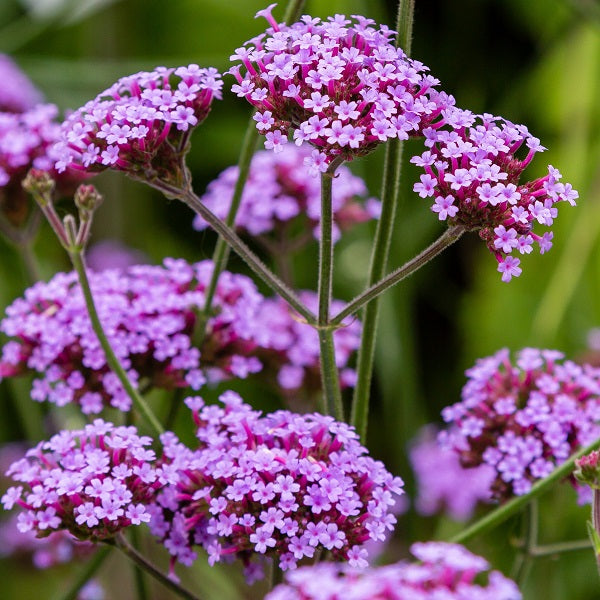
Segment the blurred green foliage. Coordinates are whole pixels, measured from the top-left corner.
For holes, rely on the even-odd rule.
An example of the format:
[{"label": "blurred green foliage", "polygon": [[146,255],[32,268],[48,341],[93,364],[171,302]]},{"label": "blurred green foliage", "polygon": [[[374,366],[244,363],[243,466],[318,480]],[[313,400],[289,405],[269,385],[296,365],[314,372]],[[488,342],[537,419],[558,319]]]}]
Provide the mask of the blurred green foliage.
[{"label": "blurred green foliage", "polygon": [[[560,349],[573,358],[585,350],[588,330],[600,324],[600,9],[597,0],[467,0],[417,2],[412,56],[424,62],[461,107],[498,114],[529,127],[548,149],[526,172],[532,178],[541,174],[548,163],[557,166],[580,193],[578,208],[561,207],[555,226],[555,246],[548,255],[524,257],[522,276],[508,284],[501,283],[494,259],[474,235],[464,238],[433,263],[386,295],[382,311],[369,446],[414,491],[406,446],[422,424],[439,421],[440,408],[458,400],[465,368],[502,347],[542,346]],[[10,53],[52,102],[64,109],[76,108],[123,75],[156,66],[194,63],[226,70],[232,50],[264,29],[264,22],[252,19],[265,0],[223,2],[219,0],[55,0],[3,0],[0,4],[0,52]],[[104,173],[94,182],[107,198],[95,222],[94,241],[114,237],[145,253],[152,262],[172,255],[198,260],[212,256],[213,234],[193,232],[188,209],[118,175]],[[197,193],[226,166],[235,163],[250,111],[246,104],[226,91],[224,101],[215,103],[210,117],[194,137],[190,163]],[[590,600],[600,597],[591,551],[536,560],[524,589],[525,600]],[[416,173],[408,162],[414,143],[406,143],[403,188],[389,268],[402,264],[438,235],[442,228],[424,201],[411,192]],[[66,569],[33,572],[26,562],[5,561],[0,566],[3,598],[54,598],[74,574]],[[540,535],[545,543],[585,537],[586,508],[576,507],[573,492],[565,486],[542,498]],[[336,297],[349,298],[360,290],[366,276],[371,232],[363,226],[344,239],[337,248]],[[247,598],[240,575],[234,568],[211,569],[200,559],[190,575],[183,576],[208,599]],[[461,526],[444,518],[421,519],[411,511],[400,521],[388,560],[397,560],[412,541],[452,535]],[[359,13],[393,25],[395,2],[314,0],[307,2],[305,12],[320,16]],[[509,575],[515,553],[514,540],[520,534],[518,517],[484,539],[475,540],[471,547]],[[28,285],[19,256],[0,239],[0,307],[4,307]],[[0,427],[3,442],[17,439],[23,434],[22,419],[10,398],[25,402],[23,387],[11,386],[0,384],[0,404],[7,416]],[[66,257],[46,226],[35,243],[44,277],[68,268]],[[132,577],[128,567],[115,557],[99,572],[111,599],[129,598]],[[379,194],[383,151],[351,164],[353,170],[366,179],[372,195]],[[298,257],[294,270],[300,287],[316,287],[315,250]],[[254,403],[262,404],[260,385],[243,383]],[[166,565],[166,556],[150,543],[148,548],[160,564]],[[166,592],[154,589],[155,598],[170,598]],[[234,256],[230,268],[244,270]],[[264,589],[257,585],[252,593],[260,597]]]}]

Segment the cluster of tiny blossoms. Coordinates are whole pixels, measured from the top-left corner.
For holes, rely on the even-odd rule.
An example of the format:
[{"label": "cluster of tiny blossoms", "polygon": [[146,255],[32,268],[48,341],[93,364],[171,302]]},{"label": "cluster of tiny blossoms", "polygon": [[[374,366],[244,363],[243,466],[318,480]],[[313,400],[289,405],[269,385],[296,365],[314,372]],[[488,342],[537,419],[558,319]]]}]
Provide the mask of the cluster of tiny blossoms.
[{"label": "cluster of tiny blossoms", "polygon": [[157,178],[168,181],[177,173],[181,155],[186,151],[191,130],[206,118],[213,98],[220,98],[222,84],[219,73],[213,68],[201,68],[195,64],[174,68],[157,67],[154,71],[139,73],[124,77],[68,117],[62,125],[60,141],[55,148],[57,170],[62,173],[67,167],[92,172],[109,168],[124,171],[131,175],[151,179]]},{"label": "cluster of tiny blossoms", "polygon": [[[213,305],[215,313],[207,322],[205,337],[201,349],[194,347],[192,337],[198,314],[204,307],[206,287],[210,280],[214,263],[210,261],[190,264],[182,260],[166,259],[163,266],[139,265],[123,271],[107,270],[89,275],[96,306],[111,346],[134,383],[166,388],[188,386],[197,389],[207,380],[218,381],[231,376],[243,377],[260,369],[260,361],[247,353],[255,348],[256,313],[263,298],[249,278],[225,272],[220,276]],[[76,273],[58,273],[48,283],[38,282],[6,309],[6,316],[0,323],[0,330],[12,338],[3,348],[0,363],[0,378],[32,371],[40,376],[34,380],[31,396],[36,401],[47,400],[60,406],[73,402],[78,403],[84,413],[98,413],[108,404],[125,411],[130,409],[131,400],[107,364],[105,355],[93,330]]]},{"label": "cluster of tiny blossoms", "polygon": [[134,427],[117,426],[99,419],[79,430],[71,431],[64,430],[47,441],[41,442],[8,468],[7,475],[20,484],[9,488],[2,498],[4,509],[9,510],[16,505],[22,509],[18,518],[18,527],[21,532],[35,531],[39,537],[61,530],[67,530],[79,540],[103,541],[112,537],[123,528],[149,521],[151,516],[145,507],[153,498],[158,488],[173,481],[172,469],[167,465],[158,468],[154,463],[156,458],[153,450],[147,448],[152,442],[151,438],[138,435]]},{"label": "cluster of tiny blossoms", "polygon": [[[320,354],[318,334],[314,328],[301,321],[300,317],[295,318],[289,306],[279,297],[265,299],[258,310],[260,323],[264,326],[258,331],[258,347],[257,354],[264,366],[275,371],[278,385],[284,390],[297,392],[300,388],[304,391],[320,390]],[[356,379],[355,370],[347,366],[353,353],[359,347],[362,327],[360,321],[353,319],[346,319],[342,327],[334,331],[334,343],[337,367],[340,371],[340,382],[342,386],[354,387]],[[317,295],[311,291],[302,291],[299,295],[302,302],[311,310],[316,310],[318,303]],[[343,309],[343,302],[334,300],[331,305],[332,313]]]},{"label": "cluster of tiny blossoms", "polygon": [[491,487],[494,497],[500,500],[527,493],[535,480],[546,477],[575,451],[600,438],[600,369],[566,360],[562,361],[563,355],[558,351],[527,348],[519,351],[514,366],[506,349],[502,350],[490,357],[478,360],[475,366],[466,371],[468,381],[462,390],[462,401],[444,409],[442,415],[445,421],[453,424],[451,431],[440,433],[440,441],[458,452],[464,467],[486,464],[494,468],[496,475]]},{"label": "cluster of tiny blossoms", "polygon": [[344,560],[355,566],[366,566],[367,552],[363,545],[369,540],[383,540],[396,521],[390,510],[402,492],[402,481],[392,476],[381,463],[369,457],[352,427],[320,414],[298,415],[285,410],[263,416],[246,405],[235,392],[226,392],[220,398],[225,407],[206,406],[199,397],[187,398],[186,403],[192,410],[200,446],[188,459],[176,485],[164,489],[158,496],[150,526],[176,560],[188,565],[196,558],[192,547],[198,544],[207,550],[210,564],[236,556],[243,561],[250,579],[258,577],[256,559],[275,557],[283,570],[293,569],[301,559],[311,558],[321,551],[328,551],[334,560]]},{"label": "cluster of tiny blossoms", "polygon": [[[560,183],[561,173],[550,165],[546,176],[531,181],[520,183],[521,175],[536,153],[544,150],[539,140],[531,135],[525,127],[488,114],[478,115],[451,106],[442,112],[443,122],[451,128],[428,128],[423,132],[429,149],[410,160],[426,171],[412,189],[424,198],[433,196],[434,202],[430,209],[438,214],[438,218],[453,225],[462,225],[468,230],[476,230],[496,259],[503,281],[507,282],[521,273],[520,260],[513,253],[530,254],[536,242],[542,254],[551,248],[553,233],[548,231],[541,236],[532,231],[535,222],[550,227],[557,215],[556,202],[567,201],[573,206],[578,195],[571,185]],[[524,143],[528,150],[521,160],[515,155]]]},{"label": "cluster of tiny blossoms", "polygon": [[[401,562],[391,565],[357,570],[334,564],[323,562],[311,567],[304,567],[286,574],[286,582],[277,586],[266,596],[265,600],[375,600],[518,600],[522,597],[515,583],[496,571],[488,572],[489,564],[482,558],[471,553],[460,545],[440,542],[414,543],[411,548],[412,554],[418,559],[418,563]],[[485,572],[488,580],[486,584],[481,584],[481,577]]]},{"label": "cluster of tiny blossoms", "polygon": [[426,73],[426,66],[408,58],[402,50],[395,47],[391,39],[394,33],[386,27],[374,28],[374,21],[361,16],[346,17],[339,14],[325,21],[305,15],[300,21],[289,26],[277,23],[270,13],[275,4],[256,14],[266,18],[271,26],[266,32],[249,41],[232,55],[231,60],[242,62],[229,70],[238,80],[231,90],[256,107],[256,128],[266,137],[265,148],[279,152],[287,141],[288,130],[293,129],[294,140],[298,145],[307,142],[316,147],[308,162],[312,173],[324,172],[334,157],[339,156],[346,160],[366,154],[388,139],[406,139],[411,135],[417,135],[437,117],[442,107],[452,104],[452,98],[433,89],[438,81]]},{"label": "cluster of tiny blossoms", "polygon": [[497,471],[488,465],[466,468],[461,465],[457,454],[444,449],[437,443],[436,429],[429,426],[421,431],[410,449],[410,459],[415,475],[418,493],[415,502],[416,511],[420,514],[429,516],[445,510],[451,518],[457,521],[465,521],[471,518],[478,503],[491,501],[490,488]]},{"label": "cluster of tiny blossoms", "polygon": [[2,81],[2,86],[0,86],[0,112],[13,112],[18,113],[27,111],[43,101],[42,95],[36,88],[30,80],[19,68],[11,58],[4,54],[0,54],[0,81]]},{"label": "cluster of tiny blossoms", "polygon": [[[311,152],[307,145],[297,146],[287,146],[278,153],[259,151],[254,155],[236,218],[236,228],[251,235],[272,234],[277,240],[289,238],[291,228],[296,217],[307,218],[317,238],[320,217],[321,189],[319,179],[306,176],[305,160],[310,158]],[[340,231],[360,222],[379,217],[381,203],[372,197],[363,204],[356,199],[365,196],[367,191],[364,181],[351,173],[349,169],[343,166],[337,169],[335,184],[332,189],[332,207],[334,215],[334,237],[339,239]],[[223,171],[216,180],[211,182],[201,200],[214,213],[223,219],[227,216],[239,171],[238,166],[232,166]],[[198,214],[194,221],[194,228],[201,230],[208,226]]]}]

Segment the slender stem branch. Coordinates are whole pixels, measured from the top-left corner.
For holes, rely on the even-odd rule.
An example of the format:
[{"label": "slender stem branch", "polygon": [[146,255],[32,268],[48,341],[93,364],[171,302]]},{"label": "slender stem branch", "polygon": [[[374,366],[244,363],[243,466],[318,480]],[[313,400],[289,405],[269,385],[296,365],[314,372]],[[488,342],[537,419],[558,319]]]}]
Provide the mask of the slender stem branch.
[{"label": "slender stem branch", "polygon": [[65,593],[61,593],[61,595],[56,596],[57,600],[76,600],[77,597],[80,591],[91,578],[99,569],[107,558],[112,549],[109,547],[102,547],[97,550],[93,556],[83,567],[78,573],[76,578]]},{"label": "slender stem branch", "polygon": [[397,283],[411,275],[434,258],[460,238],[466,230],[461,225],[448,227],[439,238],[418,255],[374,284],[347,304],[331,321],[332,325],[337,325],[341,323],[343,319],[359,310],[362,307]]},{"label": "slender stem branch", "polygon": [[[395,139],[387,142],[384,166],[382,193],[382,211],[377,225],[371,257],[368,285],[371,286],[383,276],[386,270],[399,194],[402,152],[402,141]],[[373,368],[376,335],[379,313],[379,301],[374,296],[366,307],[362,319],[363,326],[357,362],[357,380],[352,403],[351,420],[362,440],[366,440],[370,391]],[[396,28],[398,35],[396,39],[397,46],[402,47],[406,54],[410,54],[414,8],[414,0],[399,0]],[[336,322],[341,323],[342,317]]]},{"label": "slender stem branch", "polygon": [[[251,119],[247,127],[238,163],[238,174],[230,205],[224,224],[229,228],[233,228],[235,220],[241,201],[243,192],[248,176],[251,162],[259,135],[255,125],[255,121]],[[212,304],[220,275],[227,265],[230,249],[223,237],[219,236],[213,254],[213,270],[210,281],[205,292],[205,303],[197,325],[198,339],[202,340],[204,337],[206,324],[209,318]]]},{"label": "slender stem branch", "polygon": [[260,279],[276,293],[282,297],[293,308],[310,324],[316,324],[316,317],[283,282],[261,261],[239,237],[236,233],[203,204],[191,189],[180,189],[171,187],[159,181],[154,181],[151,185],[170,196],[179,199],[188,205],[191,209],[202,217],[248,265]]},{"label": "slender stem branch", "polygon": [[143,556],[132,546],[129,543],[122,534],[118,534],[113,540],[107,543],[115,545],[121,551],[138,566],[153,577],[163,585],[185,600],[200,600],[200,598],[168,577]]},{"label": "slender stem branch", "polygon": [[535,483],[527,494],[515,497],[483,517],[448,540],[455,543],[463,543],[478,535],[482,534],[501,524],[524,507],[534,498],[538,497],[547,490],[557,481],[567,476],[573,471],[576,459],[582,456],[600,448],[600,438],[586,447],[581,449],[558,467],[547,477]]},{"label": "slender stem branch", "polygon": [[[133,566],[136,595],[137,600],[149,600],[149,596],[143,570],[135,563]],[[140,548],[139,529],[136,527],[130,527],[130,532],[132,547],[139,552]]]},{"label": "slender stem branch", "polygon": [[589,550],[591,547],[591,543],[589,539],[583,539],[581,540],[577,540],[537,546],[531,549],[531,554],[536,557],[550,556],[567,552],[585,550]]},{"label": "slender stem branch", "polygon": [[333,271],[333,242],[332,231],[333,225],[332,190],[334,174],[342,160],[334,160],[330,164],[326,172],[321,174],[321,209],[319,251],[318,295],[318,331],[320,347],[321,378],[325,405],[329,414],[334,414],[338,420],[343,420],[343,409],[338,371],[335,356],[335,348],[333,338],[334,332],[329,326]]},{"label": "slender stem branch", "polygon": [[83,250],[71,248],[69,254],[74,268],[77,273],[93,328],[104,352],[109,366],[117,376],[121,384],[131,399],[134,405],[143,415],[158,435],[164,432],[163,427],[130,380],[127,374],[113,350],[101,324],[90,286],[85,265]]},{"label": "slender stem branch", "polygon": [[523,516],[524,520],[524,538],[522,546],[515,560],[512,577],[521,589],[524,585],[535,557],[534,550],[537,546],[539,517],[538,502],[537,497],[529,503],[528,509]]}]

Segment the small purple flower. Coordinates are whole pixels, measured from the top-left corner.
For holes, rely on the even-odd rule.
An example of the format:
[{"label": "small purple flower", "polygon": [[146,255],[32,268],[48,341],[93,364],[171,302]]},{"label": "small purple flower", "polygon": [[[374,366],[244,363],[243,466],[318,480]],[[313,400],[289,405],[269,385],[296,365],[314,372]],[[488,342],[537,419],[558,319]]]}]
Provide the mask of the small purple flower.
[{"label": "small purple flower", "polygon": [[[146,522],[151,518],[144,507],[154,498],[157,489],[161,486],[156,476],[152,484],[145,483],[134,471],[144,466],[155,471],[156,465],[135,456],[153,441],[148,437],[138,436],[134,427],[118,427],[98,419],[80,430],[61,432],[45,442],[41,442],[9,467],[7,475],[20,484],[9,489],[1,500],[6,510],[16,504],[22,511],[19,516],[21,532],[34,531],[41,537],[60,530],[66,530],[79,540],[101,541],[110,538],[125,527]],[[109,469],[104,468],[104,461],[97,461],[98,454],[103,454]],[[77,485],[65,482],[74,478],[75,468]],[[126,464],[127,470],[118,469]]]},{"label": "small purple flower", "polygon": [[[199,545],[208,550],[218,544],[221,554],[211,556],[216,563],[224,556],[239,556],[247,566],[259,557],[285,556],[284,567],[291,570],[304,557],[312,557],[316,551],[326,549],[336,561],[359,555],[359,550],[368,540],[377,539],[396,521],[390,512],[402,490],[402,481],[388,473],[381,463],[370,458],[351,427],[319,414],[298,415],[284,410],[264,415],[247,406],[235,392],[227,392],[220,397],[225,406],[203,406],[197,397],[189,400],[200,446],[194,452],[173,448],[167,455],[182,456],[179,481],[161,491],[150,511],[153,516],[150,527],[174,557],[189,556],[193,546]],[[356,508],[351,513],[344,509],[350,499]]]},{"label": "small purple flower", "polygon": [[[560,182],[561,173],[550,165],[547,175],[531,181],[520,183],[522,174],[536,153],[545,150],[525,127],[488,114],[478,115],[449,105],[442,110],[439,123],[423,130],[428,150],[410,160],[426,171],[412,189],[422,197],[435,197],[430,210],[438,214],[438,218],[453,225],[460,225],[471,231],[477,231],[499,263],[498,270],[502,275],[502,281],[507,282],[521,274],[520,260],[511,255],[516,249],[521,255],[530,253],[535,242],[542,254],[551,248],[552,231],[539,235],[533,232],[534,223],[550,227],[557,215],[556,203],[565,202],[574,205],[578,195],[571,185]],[[515,155],[523,145],[527,150],[526,156],[519,158]]]},{"label": "small purple flower", "polygon": [[[134,383],[144,378],[150,385],[167,389],[191,386],[198,390],[206,381],[217,382],[232,376],[242,377],[261,369],[261,362],[252,354],[257,346],[256,339],[261,326],[257,318],[263,299],[250,278],[225,272],[220,276],[214,300],[215,315],[208,319],[204,346],[200,349],[194,346],[192,338],[198,312],[204,308],[204,292],[211,278],[213,266],[211,261],[190,264],[182,260],[166,259],[163,266],[139,265],[123,270],[107,270],[89,275],[98,311],[109,340]],[[58,273],[47,283],[39,282],[8,307],[0,329],[12,339],[4,346],[0,359],[0,379],[27,372],[36,374],[31,397],[37,401],[49,401],[61,406],[75,401],[86,414],[98,413],[107,404],[124,411],[130,410],[130,400],[116,377],[111,371],[89,320],[82,293],[75,273]]]},{"label": "small purple flower", "polygon": [[363,564],[360,568],[324,562],[287,572],[285,576],[285,582],[277,586],[265,596],[265,600],[337,600],[350,597],[354,600],[426,600],[430,599],[459,600],[474,598],[484,600],[521,600],[522,596],[514,582],[506,578],[498,571],[488,572],[489,564],[483,559],[471,553],[460,545],[440,542],[414,543],[410,550],[419,562],[404,561],[391,565],[369,568]]},{"label": "small purple flower", "polygon": [[[297,250],[307,226],[311,228],[317,238],[320,218],[320,181],[307,175],[305,161],[311,157],[311,149],[306,145],[298,146],[288,145],[279,153],[260,151],[254,155],[236,219],[236,228],[244,233],[255,236],[268,236],[278,253],[285,253],[286,247]],[[343,166],[338,168],[332,201],[335,225],[334,235],[338,239],[342,230],[348,229],[355,224],[379,217],[380,202],[373,198],[364,199],[367,191],[364,181],[351,173],[349,169]],[[238,174],[238,167],[229,167],[208,185],[207,191],[201,198],[202,202],[223,220],[227,215]],[[202,231],[208,225],[197,215],[193,227]],[[290,234],[290,229],[301,229],[302,235],[295,239]]]},{"label": "small purple flower", "polygon": [[[436,120],[442,108],[453,105],[453,98],[434,89],[438,81],[426,73],[428,69],[420,62],[409,59],[401,49],[395,47],[391,38],[395,33],[382,25],[378,30],[371,20],[355,15],[350,20],[339,14],[325,21],[307,16],[292,25],[278,24],[270,13],[259,12],[272,25],[265,32],[236,50],[230,60],[240,63],[228,71],[237,79],[232,90],[257,108],[257,129],[266,136],[265,147],[278,153],[287,139],[288,132],[292,130],[296,144],[306,141],[315,146],[328,164],[336,155],[348,160],[372,151],[378,144],[392,138],[402,139],[421,134],[422,130]],[[311,171],[319,172],[312,161]]]},{"label": "small purple flower", "polygon": [[142,72],[119,79],[116,83],[67,117],[61,128],[59,140],[53,150],[57,171],[62,172],[67,168],[92,173],[109,168],[124,171],[133,177],[169,181],[177,176],[181,156],[187,152],[187,143],[191,130],[207,118],[213,98],[220,98],[222,85],[219,73],[213,68],[199,68],[195,63],[186,67],[170,68],[159,67],[151,72]]},{"label": "small purple flower", "polygon": [[513,365],[507,350],[501,350],[494,355],[477,361],[476,365],[466,372],[468,380],[462,391],[462,401],[444,409],[441,416],[452,425],[451,429],[440,434],[440,441],[457,452],[464,467],[487,466],[494,470],[496,476],[491,483],[491,492],[496,499],[505,500],[512,496],[527,493],[534,482],[546,476],[578,449],[587,445],[600,436],[598,417],[600,413],[600,369],[585,364],[581,365],[563,359],[562,354],[555,351],[526,348],[519,352]]}]

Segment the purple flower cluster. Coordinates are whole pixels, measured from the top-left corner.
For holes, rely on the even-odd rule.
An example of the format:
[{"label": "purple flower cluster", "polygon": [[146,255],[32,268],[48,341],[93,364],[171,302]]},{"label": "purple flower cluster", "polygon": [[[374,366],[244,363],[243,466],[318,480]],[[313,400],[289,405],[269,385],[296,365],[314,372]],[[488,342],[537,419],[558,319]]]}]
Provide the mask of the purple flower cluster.
[{"label": "purple flower cluster", "polygon": [[374,21],[361,16],[348,19],[343,15],[328,18],[327,22],[308,16],[289,26],[277,23],[270,13],[275,4],[256,14],[266,18],[272,27],[236,50],[231,60],[241,62],[229,71],[238,79],[232,89],[238,96],[246,98],[257,110],[255,117],[257,130],[266,136],[265,147],[276,152],[281,151],[291,128],[297,145],[306,142],[316,146],[308,162],[312,173],[324,172],[333,158],[339,155],[346,160],[366,154],[388,139],[406,139],[411,135],[417,135],[439,115],[441,108],[452,103],[452,98],[435,90],[438,81],[426,73],[427,67],[410,59],[390,39],[395,33],[386,27],[374,28]]},{"label": "purple flower cluster", "polygon": [[519,352],[513,366],[508,350],[504,349],[489,357],[478,360],[475,366],[467,370],[468,381],[462,390],[462,401],[444,409],[442,415],[445,421],[453,424],[453,428],[440,434],[440,441],[458,452],[463,466],[470,467],[485,464],[494,468],[496,475],[491,487],[493,496],[500,500],[527,493],[535,480],[544,478],[575,451],[600,437],[600,369],[566,360],[562,361],[563,355],[558,351],[527,348]]},{"label": "purple flower cluster", "polygon": [[[530,254],[535,242],[542,254],[552,247],[552,232],[547,232],[540,236],[532,231],[535,222],[550,227],[557,215],[556,202],[565,201],[574,206],[578,194],[570,184],[562,184],[559,170],[549,165],[547,176],[520,184],[521,175],[536,153],[544,150],[539,140],[531,135],[525,127],[488,114],[478,115],[451,106],[442,112],[443,122],[451,128],[426,128],[424,133],[428,150],[410,160],[425,171],[413,188],[422,198],[433,197],[432,211],[438,214],[439,219],[477,231],[499,263],[498,270],[506,283],[521,273],[520,260],[512,254]],[[521,160],[515,155],[524,143],[528,151]]]},{"label": "purple flower cluster", "polygon": [[515,583],[496,571],[489,572],[485,586],[481,584],[482,574],[489,570],[489,564],[482,558],[471,553],[460,545],[438,542],[414,543],[410,551],[421,562],[415,563],[401,562],[391,565],[357,570],[331,563],[323,562],[311,567],[304,567],[286,574],[286,582],[277,586],[266,596],[266,600],[376,600],[518,600],[522,597]]},{"label": "purple flower cluster", "polygon": [[213,98],[220,98],[222,84],[219,73],[213,68],[201,68],[195,64],[174,68],[157,67],[154,71],[139,73],[124,77],[69,116],[62,125],[60,140],[55,147],[57,171],[62,172],[68,167],[91,172],[111,168],[149,179],[157,178],[168,181],[174,176],[172,170],[178,171],[178,160],[186,151],[191,130],[206,118]]},{"label": "purple flower cluster", "polygon": [[[320,355],[318,335],[315,329],[295,317],[288,305],[279,297],[265,299],[259,309],[258,314],[262,327],[258,332],[258,347],[257,354],[263,364],[275,372],[278,385],[284,391],[297,393],[300,388],[307,392],[320,390]],[[356,372],[347,366],[351,357],[360,344],[361,324],[357,319],[347,319],[342,326],[333,333],[337,366],[340,371],[340,382],[342,386],[354,387],[356,378]],[[316,311],[318,303],[317,295],[311,291],[302,291],[299,295],[302,302],[310,309]],[[343,309],[343,302],[333,300],[331,307],[333,313]]]},{"label": "purple flower cluster", "polygon": [[[299,217],[307,219],[317,238],[320,216],[320,181],[307,175],[304,161],[310,158],[311,152],[307,145],[301,146],[287,146],[279,153],[260,151],[254,155],[236,219],[236,229],[254,236],[270,234],[278,241],[282,241],[281,246],[297,246],[296,239],[290,239],[290,226],[293,235],[294,229],[292,223]],[[380,205],[378,200],[370,197],[364,204],[357,201],[357,197],[364,197],[367,192],[364,181],[353,175],[347,167],[339,167],[333,188],[334,236],[339,239],[340,231],[358,223],[379,217]],[[201,200],[214,213],[224,220],[228,212],[239,171],[238,166],[232,166],[223,171],[216,180],[211,182]],[[198,214],[194,221],[194,228],[201,230],[208,226]]]},{"label": "purple flower cluster", "polygon": [[17,226],[23,223],[27,215],[27,205],[26,195],[21,186],[22,181],[30,168],[48,171],[56,179],[60,194],[68,194],[75,190],[75,183],[82,179],[81,175],[65,174],[60,176],[53,169],[52,147],[59,137],[60,125],[56,119],[58,115],[57,107],[51,104],[39,104],[23,113],[0,112],[0,209],[10,222]]},{"label": "purple flower cluster", "polygon": [[16,505],[23,509],[18,518],[18,527],[21,532],[35,531],[40,538],[58,530],[67,530],[76,538],[82,540],[101,541],[112,537],[123,528],[149,521],[151,516],[146,507],[153,498],[157,489],[172,482],[174,478],[172,470],[168,465],[157,467],[154,463],[156,458],[153,450],[147,448],[152,442],[151,438],[138,435],[134,427],[117,427],[98,418],[78,431],[63,431],[28,451],[24,457],[11,465],[6,474],[20,484],[9,488],[2,498],[4,509],[9,510]]},{"label": "purple flower cluster", "polygon": [[10,112],[19,113],[28,111],[43,101],[42,95],[36,88],[30,80],[19,68],[11,58],[4,54],[0,54],[0,80],[3,84],[0,88],[0,112]]},{"label": "purple flower cluster", "polygon": [[[124,271],[112,270],[88,274],[100,319],[115,352],[134,383],[165,388],[189,386],[197,390],[206,380],[219,381],[230,376],[244,377],[262,368],[259,360],[248,353],[255,348],[256,329],[261,326],[254,318],[263,299],[250,278],[225,272],[220,276],[214,302],[215,314],[208,319],[204,342],[201,348],[194,347],[192,337],[198,314],[204,307],[205,291],[211,277],[213,266],[211,261],[190,264],[182,260],[166,259],[163,266],[138,265]],[[0,378],[31,371],[39,375],[34,381],[31,396],[36,401],[49,401],[60,406],[73,402],[78,403],[84,413],[97,413],[109,404],[121,410],[129,410],[132,402],[107,364],[105,355],[93,330],[75,273],[58,273],[48,283],[38,282],[5,310],[7,315],[0,323],[0,330],[12,338],[3,348],[0,363]]]},{"label": "purple flower cluster", "polygon": [[328,551],[334,560],[346,560],[353,566],[365,566],[367,555],[364,545],[367,540],[383,540],[396,521],[390,510],[402,492],[402,480],[392,477],[382,463],[369,457],[353,428],[330,417],[318,414],[300,415],[281,410],[264,416],[244,403],[235,392],[226,392],[220,398],[225,407],[206,406],[199,397],[187,398],[186,403],[192,410],[200,446],[182,461],[185,465],[176,485],[163,489],[158,496],[150,527],[176,559],[189,565],[196,556],[191,547],[198,545],[207,549],[210,565],[228,558],[239,557],[251,572],[250,578],[257,577],[255,558],[276,557],[283,570],[293,569],[303,558],[311,558],[321,551]]},{"label": "purple flower cluster", "polygon": [[485,464],[468,469],[463,467],[456,453],[445,450],[436,442],[435,427],[426,427],[420,433],[410,449],[410,459],[415,474],[418,492],[415,504],[417,513],[428,516],[444,510],[456,521],[466,521],[471,517],[478,503],[491,501],[490,487],[496,476],[496,470]]}]

